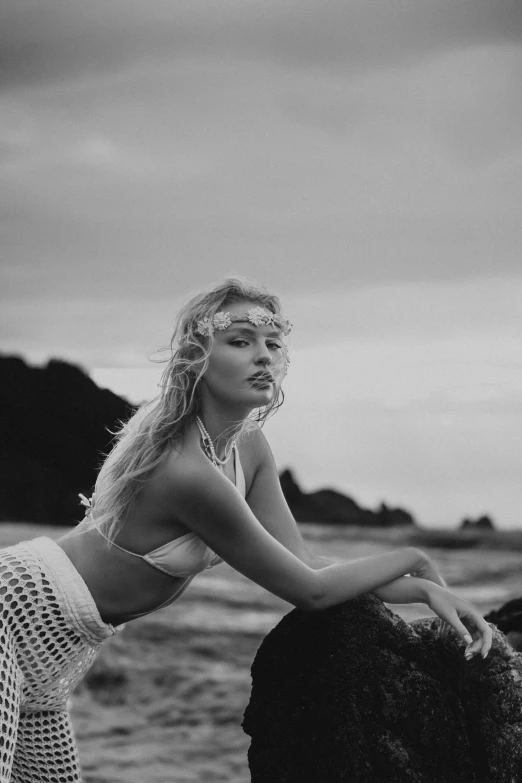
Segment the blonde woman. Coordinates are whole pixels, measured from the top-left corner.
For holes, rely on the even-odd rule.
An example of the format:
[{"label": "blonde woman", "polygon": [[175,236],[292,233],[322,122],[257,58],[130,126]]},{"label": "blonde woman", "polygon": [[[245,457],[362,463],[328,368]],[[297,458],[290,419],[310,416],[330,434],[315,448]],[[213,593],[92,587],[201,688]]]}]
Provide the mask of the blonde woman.
[{"label": "blonde woman", "polygon": [[70,533],[54,542],[44,536],[0,551],[1,657],[0,716],[3,727],[0,749],[0,782],[35,783],[81,780],[67,706],[68,696],[91,664],[101,644],[125,623],[177,601],[195,575],[223,560],[262,587],[298,607],[315,612],[370,591],[389,603],[425,602],[464,639],[466,658],[489,653],[492,631],[474,607],[450,593],[426,554],[412,547],[336,564],[309,555],[281,491],[276,466],[261,426],[283,401],[282,384],[289,363],[285,338],[291,325],[281,313],[279,299],[251,280],[230,279],[193,299],[180,311],[158,399],[138,411],[123,427],[99,474],[84,520]]}]

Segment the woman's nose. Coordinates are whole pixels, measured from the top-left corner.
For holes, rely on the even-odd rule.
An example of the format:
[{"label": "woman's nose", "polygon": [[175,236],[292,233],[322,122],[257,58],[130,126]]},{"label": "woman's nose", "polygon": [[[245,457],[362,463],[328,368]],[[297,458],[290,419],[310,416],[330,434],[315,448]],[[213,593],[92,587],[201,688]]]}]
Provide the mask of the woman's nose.
[{"label": "woman's nose", "polygon": [[256,359],[257,363],[260,363],[265,365],[270,363],[272,358],[268,347],[265,345],[259,348]]}]

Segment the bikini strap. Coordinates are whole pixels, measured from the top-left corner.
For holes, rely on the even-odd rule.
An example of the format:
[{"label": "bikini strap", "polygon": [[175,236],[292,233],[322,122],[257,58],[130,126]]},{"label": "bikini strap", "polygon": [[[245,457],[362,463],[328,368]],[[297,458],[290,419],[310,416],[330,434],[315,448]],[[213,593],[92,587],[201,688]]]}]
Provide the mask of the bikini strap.
[{"label": "bikini strap", "polygon": [[235,483],[236,487],[244,498],[246,494],[246,485],[245,478],[238,452],[237,444],[234,444],[234,454],[235,476]]},{"label": "bikini strap", "polygon": [[95,528],[98,532],[109,544],[134,557],[140,558],[140,559],[144,560],[146,556],[131,551],[119,545],[107,537],[98,526],[94,524]]}]

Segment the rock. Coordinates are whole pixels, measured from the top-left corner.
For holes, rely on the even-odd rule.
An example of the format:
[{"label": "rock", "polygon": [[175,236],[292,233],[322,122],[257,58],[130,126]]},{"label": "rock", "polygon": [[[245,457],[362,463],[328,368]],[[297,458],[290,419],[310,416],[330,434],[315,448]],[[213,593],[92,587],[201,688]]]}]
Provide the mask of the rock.
[{"label": "rock", "polygon": [[351,498],[333,489],[324,489],[309,493],[303,492],[294,477],[291,471],[287,469],[280,474],[280,481],[283,492],[294,517],[300,522],[310,522],[332,524],[349,524],[390,527],[401,525],[415,525],[415,520],[409,512],[399,508],[391,508],[382,503],[378,510],[374,511],[361,507]]},{"label": "rock", "polygon": [[436,619],[428,618],[407,624],[372,595],[368,595],[321,612],[292,611],[266,636],[252,666],[252,695],[244,716],[243,729],[252,737],[248,756],[252,783],[409,783],[520,783],[522,779],[522,656],[514,652],[498,630],[494,630],[494,645],[487,659],[465,662],[457,636],[452,631],[445,639],[438,636]]},{"label": "rock", "polygon": [[487,515],[482,515],[475,520],[468,518],[463,519],[460,526],[460,530],[471,529],[479,531],[483,531],[494,530],[495,526],[493,521],[491,517]]},{"label": "rock", "polygon": [[497,626],[502,633],[505,634],[508,641],[515,650],[522,652],[522,598],[517,598],[509,601],[497,610],[492,611],[484,618],[489,622]]},{"label": "rock", "polygon": [[128,402],[106,389],[99,389],[82,369],[66,362],[51,359],[44,368],[28,366],[20,357],[0,356],[0,515],[0,520],[27,520],[71,525],[82,518],[84,509],[79,505],[78,492],[90,496],[96,477],[101,454],[109,452],[113,438],[111,432],[118,427],[118,422],[129,417],[134,409]]},{"label": "rock", "polygon": [[412,515],[406,510],[399,508],[390,508],[385,503],[381,503],[381,505],[376,513],[378,519],[377,524],[384,527],[392,527],[408,525],[414,525],[415,521]]}]

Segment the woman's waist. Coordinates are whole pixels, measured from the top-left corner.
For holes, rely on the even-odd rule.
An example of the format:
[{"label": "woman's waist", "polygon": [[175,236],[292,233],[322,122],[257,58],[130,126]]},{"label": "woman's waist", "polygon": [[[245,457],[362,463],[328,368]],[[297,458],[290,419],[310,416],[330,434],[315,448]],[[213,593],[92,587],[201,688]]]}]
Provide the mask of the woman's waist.
[{"label": "woman's waist", "polygon": [[120,624],[134,617],[154,610],[174,599],[179,595],[190,578],[172,576],[155,569],[139,557],[133,557],[110,545],[93,529],[76,534],[72,532],[57,540],[57,544],[63,549],[86,584],[105,623]]}]

